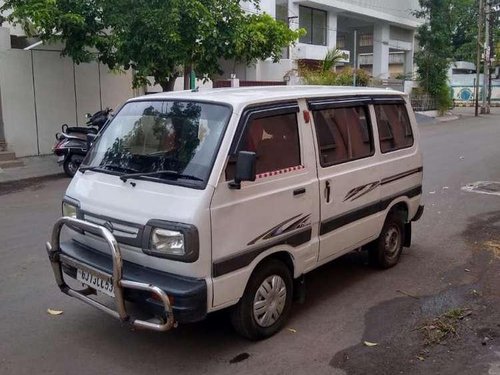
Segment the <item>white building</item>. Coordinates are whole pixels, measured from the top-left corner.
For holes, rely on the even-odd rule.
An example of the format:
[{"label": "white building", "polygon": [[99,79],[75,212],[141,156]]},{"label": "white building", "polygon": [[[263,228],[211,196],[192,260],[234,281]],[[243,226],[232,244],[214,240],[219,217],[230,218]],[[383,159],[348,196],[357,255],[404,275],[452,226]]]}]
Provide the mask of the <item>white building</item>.
[{"label": "white building", "polygon": [[[286,73],[295,67],[294,63],[298,60],[322,60],[329,49],[337,48],[348,51],[350,56],[348,64],[366,69],[375,78],[386,79],[399,73],[408,75],[413,73],[413,59],[415,44],[415,30],[423,22],[412,15],[413,11],[419,8],[418,0],[261,0],[261,10],[290,25],[292,29],[303,28],[308,32],[295,46],[284,52],[280,65],[267,61],[262,61],[251,67],[239,66],[234,73],[241,79],[258,81],[275,80],[282,80]],[[247,4],[245,9],[251,12],[257,11]],[[356,33],[356,49],[354,41]]]}]

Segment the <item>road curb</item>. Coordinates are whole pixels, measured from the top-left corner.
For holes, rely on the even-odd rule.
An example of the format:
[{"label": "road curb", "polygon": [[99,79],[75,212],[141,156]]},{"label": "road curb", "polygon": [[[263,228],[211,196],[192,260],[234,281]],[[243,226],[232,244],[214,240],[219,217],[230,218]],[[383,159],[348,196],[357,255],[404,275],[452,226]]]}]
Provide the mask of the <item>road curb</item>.
[{"label": "road curb", "polygon": [[46,175],[40,176],[28,177],[20,179],[7,181],[0,181],[0,195],[3,195],[12,192],[24,189],[31,185],[38,184],[43,182],[65,177],[65,173],[59,172],[58,173],[54,173]]}]

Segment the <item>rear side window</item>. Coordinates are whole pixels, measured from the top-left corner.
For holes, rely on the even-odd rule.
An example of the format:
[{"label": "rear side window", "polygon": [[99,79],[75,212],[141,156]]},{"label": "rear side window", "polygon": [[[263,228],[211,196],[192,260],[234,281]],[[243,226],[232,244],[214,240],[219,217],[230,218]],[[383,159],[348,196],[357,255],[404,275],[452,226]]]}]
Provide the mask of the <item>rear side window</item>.
[{"label": "rear side window", "polygon": [[368,120],[368,112],[366,106],[354,106],[356,107],[335,108],[313,111],[317,140],[319,148],[320,163],[322,167],[326,167],[370,156],[374,154],[373,138],[370,124]]},{"label": "rear side window", "polygon": [[380,142],[381,152],[385,153],[405,148],[411,147],[414,142],[411,126],[405,106],[402,104],[382,104],[378,105],[374,105],[376,116]]},{"label": "rear side window", "polygon": [[[268,172],[279,172],[291,167],[300,166],[301,164],[299,140],[298,125],[296,113],[285,114],[254,119],[247,125],[244,134],[237,151],[248,151],[255,152],[257,157],[256,170],[256,174],[262,174]],[[230,160],[226,169],[226,180],[230,180],[234,179],[235,170],[236,154]]]}]

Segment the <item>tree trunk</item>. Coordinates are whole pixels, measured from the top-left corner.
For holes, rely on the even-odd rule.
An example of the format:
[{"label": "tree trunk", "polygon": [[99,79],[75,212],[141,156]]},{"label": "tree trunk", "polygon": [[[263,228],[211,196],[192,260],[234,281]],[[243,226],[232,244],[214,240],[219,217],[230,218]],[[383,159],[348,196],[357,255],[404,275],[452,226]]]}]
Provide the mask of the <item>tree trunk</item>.
[{"label": "tree trunk", "polygon": [[161,80],[159,83],[161,86],[163,91],[166,92],[174,91],[175,84],[177,77],[177,75],[171,77],[170,78],[165,80]]},{"label": "tree trunk", "polygon": [[191,66],[186,64],[184,67],[184,90],[188,90],[191,89],[190,84],[190,78],[191,70]]}]

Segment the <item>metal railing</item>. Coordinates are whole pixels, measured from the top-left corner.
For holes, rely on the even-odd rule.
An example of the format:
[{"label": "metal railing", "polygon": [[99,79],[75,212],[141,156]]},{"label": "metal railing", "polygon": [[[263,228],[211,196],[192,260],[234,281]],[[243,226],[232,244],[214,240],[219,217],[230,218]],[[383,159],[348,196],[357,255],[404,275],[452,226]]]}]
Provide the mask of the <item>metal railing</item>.
[{"label": "metal railing", "polygon": [[425,111],[436,110],[437,108],[437,103],[435,98],[428,94],[423,94],[413,95],[413,93],[410,97],[411,104],[414,111]]}]

